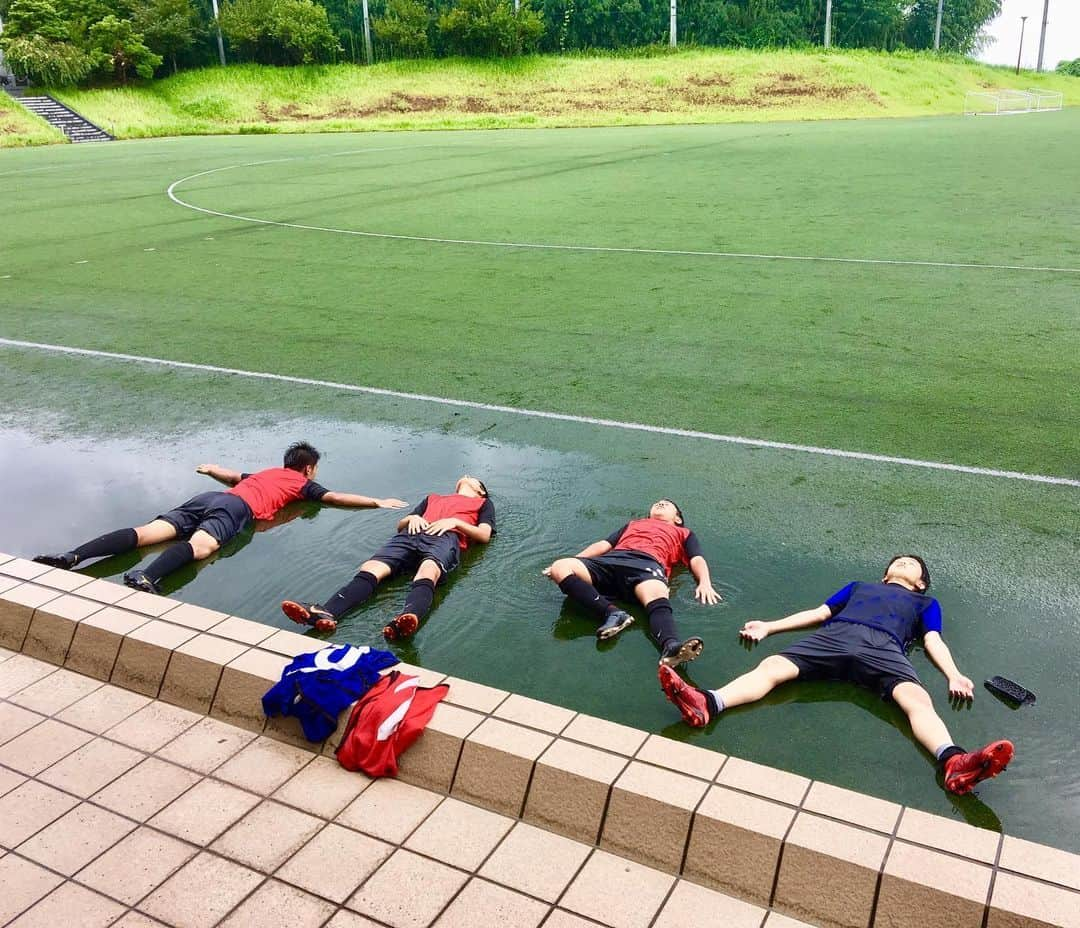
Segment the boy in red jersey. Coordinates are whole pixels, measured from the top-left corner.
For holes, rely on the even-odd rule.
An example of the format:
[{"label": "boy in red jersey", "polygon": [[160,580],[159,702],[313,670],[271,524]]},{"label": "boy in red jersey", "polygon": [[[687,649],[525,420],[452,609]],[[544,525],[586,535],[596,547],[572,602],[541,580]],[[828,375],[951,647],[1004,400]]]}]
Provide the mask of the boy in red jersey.
[{"label": "boy in red jersey", "polygon": [[668,582],[672,569],[679,564],[688,565],[697,582],[694,598],[705,604],[716,604],[720,598],[711,583],[709,568],[695,535],[685,527],[682,512],[672,500],[662,499],[652,505],[647,518],[631,521],[605,539],[591,544],[576,556],[557,560],[544,571],[568,597],[595,613],[602,620],[597,632],[598,639],[613,638],[634,621],[633,617],[610,601],[607,597],[636,598],[648,611],[651,635],[661,648],[660,665],[676,666],[696,658],[703,651],[703,640],[696,635],[680,642],[670,604]]},{"label": "boy in red jersey", "polygon": [[487,489],[479,479],[465,474],[458,480],[452,495],[430,494],[397,524],[398,533],[361,565],[353,579],[321,605],[287,600],[282,603],[282,611],[293,621],[327,632],[335,631],[339,617],[368,600],[382,581],[405,572],[414,572],[413,580],[402,611],[383,628],[386,640],[409,637],[416,632],[421,621],[431,609],[436,585],[458,566],[461,552],[472,542],[487,543],[495,533],[495,513]]},{"label": "boy in red jersey", "polygon": [[241,473],[210,464],[198,466],[197,471],[231,487],[227,490],[202,493],[141,526],[113,531],[62,554],[37,556],[34,561],[69,570],[88,559],[115,555],[178,538],[186,539],[168,547],[145,570],[132,570],[124,575],[124,584],[146,592],[159,593],[160,579],[192,561],[205,559],[238,534],[251,519],[270,520],[288,503],[302,499],[346,507],[369,508],[403,508],[408,503],[394,498],[381,499],[360,495],[329,491],[313,481],[321,454],[307,442],[295,442],[286,450],[282,467],[266,469],[255,473]]}]

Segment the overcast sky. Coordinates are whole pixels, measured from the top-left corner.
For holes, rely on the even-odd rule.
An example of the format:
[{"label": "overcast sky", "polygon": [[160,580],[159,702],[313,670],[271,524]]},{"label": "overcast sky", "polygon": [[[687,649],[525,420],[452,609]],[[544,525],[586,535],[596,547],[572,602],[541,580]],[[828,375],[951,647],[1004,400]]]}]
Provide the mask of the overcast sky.
[{"label": "overcast sky", "polygon": [[[994,40],[977,56],[982,60],[997,64],[1015,64],[1019,48],[1021,16],[1028,15],[1024,36],[1021,66],[1034,69],[1037,61],[1039,40],[1044,4],[1044,0],[1003,0],[1001,16],[990,23],[987,30]],[[1049,0],[1048,25],[1043,69],[1052,70],[1060,60],[1080,58],[1080,0]]]}]

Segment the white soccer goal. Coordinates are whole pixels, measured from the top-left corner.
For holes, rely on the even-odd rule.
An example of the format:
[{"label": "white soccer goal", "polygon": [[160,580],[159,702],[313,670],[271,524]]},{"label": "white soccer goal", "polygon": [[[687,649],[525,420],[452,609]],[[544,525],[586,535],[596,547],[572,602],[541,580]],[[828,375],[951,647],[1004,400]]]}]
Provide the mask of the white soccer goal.
[{"label": "white soccer goal", "polygon": [[964,115],[1005,115],[1062,110],[1063,105],[1063,93],[1036,89],[1026,91],[1003,89],[982,92],[970,91],[965,94]]}]

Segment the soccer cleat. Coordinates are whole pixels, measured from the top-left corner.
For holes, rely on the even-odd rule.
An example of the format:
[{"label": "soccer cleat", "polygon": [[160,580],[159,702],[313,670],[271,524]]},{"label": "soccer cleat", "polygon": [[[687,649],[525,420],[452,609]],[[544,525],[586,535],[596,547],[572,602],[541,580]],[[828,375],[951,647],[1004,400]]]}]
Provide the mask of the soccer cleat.
[{"label": "soccer cleat", "polygon": [[605,620],[598,628],[596,632],[597,639],[606,640],[616,636],[634,622],[634,617],[626,612],[621,610],[613,610],[607,616]]},{"label": "soccer cleat", "polygon": [[161,591],[156,582],[146,575],[144,571],[139,569],[135,569],[124,574],[123,579],[124,584],[137,590],[153,594],[160,595]]},{"label": "soccer cleat", "polygon": [[419,628],[419,619],[414,613],[402,613],[390,621],[383,629],[384,638],[389,641],[411,637]]},{"label": "soccer cleat", "polygon": [[330,613],[316,604],[304,604],[293,601],[283,601],[281,607],[284,614],[294,622],[310,626],[321,632],[332,632],[336,630],[337,624],[336,618]]},{"label": "soccer cleat", "polygon": [[711,719],[707,698],[704,693],[686,683],[672,667],[662,664],[658,668],[658,678],[665,695],[679,710],[684,721],[692,727],[704,727]]},{"label": "soccer cleat", "polygon": [[40,555],[33,558],[34,562],[43,564],[51,567],[70,570],[78,563],[79,559],[77,555],[72,552],[66,552],[66,553],[50,555]]},{"label": "soccer cleat", "polygon": [[665,647],[659,660],[660,666],[675,667],[694,660],[703,652],[704,644],[700,637],[694,636],[681,643],[675,642]]},{"label": "soccer cleat", "polygon": [[978,782],[996,776],[1004,770],[1014,755],[1014,746],[1009,740],[997,740],[977,751],[954,755],[944,763],[944,785],[947,790],[958,795],[969,793]]}]

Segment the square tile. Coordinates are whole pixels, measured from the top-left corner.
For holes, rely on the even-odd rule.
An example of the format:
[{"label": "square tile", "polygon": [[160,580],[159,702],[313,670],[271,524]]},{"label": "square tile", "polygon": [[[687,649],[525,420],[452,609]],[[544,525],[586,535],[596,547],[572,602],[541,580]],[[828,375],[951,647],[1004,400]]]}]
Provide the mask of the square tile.
[{"label": "square tile", "polygon": [[331,819],[336,816],[373,782],[364,773],[345,770],[337,761],[326,757],[316,757],[312,762],[298,772],[274,793],[272,798],[322,818]]},{"label": "square tile", "polygon": [[280,679],[281,671],[292,661],[284,656],[255,649],[251,649],[240,655],[223,668],[220,680],[210,712],[212,716],[255,732],[261,732],[267,722],[262,705],[262,697],[269,688]]},{"label": "square tile", "polygon": [[560,734],[577,714],[572,710],[516,694],[512,694],[495,709],[494,715],[507,721],[545,731],[551,734]]},{"label": "square tile", "polygon": [[11,849],[18,847],[21,843],[66,813],[78,803],[77,799],[66,795],[46,785],[29,780],[4,794],[0,799],[0,846]]},{"label": "square tile", "polygon": [[203,634],[191,639],[178,647],[173,653],[166,672],[160,693],[160,699],[204,715],[209,713],[224,666],[248,650],[247,645]]},{"label": "square tile", "polygon": [[256,736],[252,733],[211,718],[203,718],[158,753],[162,758],[208,774],[238,752]]},{"label": "square tile", "polygon": [[767,911],[763,908],[722,894],[680,879],[652,928],[683,928],[692,924],[696,928],[760,928]]},{"label": "square tile", "polygon": [[190,843],[206,846],[247,813],[259,802],[258,797],[229,785],[210,779],[203,779],[148,821],[149,825],[164,831]]},{"label": "square tile", "polygon": [[0,746],[0,763],[27,775],[35,776],[57,761],[76,750],[90,740],[93,735],[52,719],[47,719],[38,725]]},{"label": "square tile", "polygon": [[97,734],[101,734],[151,702],[148,698],[111,685],[104,685],[62,711],[56,716],[59,720]]},{"label": "square tile", "polygon": [[1080,891],[1080,855],[1006,835],[1004,839],[999,867],[1056,883]]},{"label": "square tile", "polygon": [[78,572],[55,568],[51,568],[33,578],[36,584],[63,591],[70,592],[90,583],[94,578]]},{"label": "square tile", "polygon": [[906,928],[911,925],[920,928],[981,928],[990,886],[992,868],[896,840],[892,845],[884,870],[876,902],[875,924],[881,928]]},{"label": "square tile", "polygon": [[40,564],[29,559],[15,557],[4,560],[0,573],[23,580],[31,580],[43,575],[53,569],[46,565]]},{"label": "square tile", "polygon": [[403,662],[379,672],[384,675],[392,670],[396,670],[405,675],[417,677],[419,687],[432,687],[446,681],[446,675],[430,668],[425,668]]},{"label": "square tile", "polygon": [[476,870],[511,828],[514,820],[447,797],[410,836],[404,846],[410,849],[466,870]]},{"label": "square tile", "polygon": [[300,811],[269,801],[264,801],[225,833],[212,845],[212,849],[247,866],[268,873],[274,871],[293,855],[323,827],[323,821]]},{"label": "square tile", "polygon": [[120,647],[111,677],[113,683],[154,698],[158,695],[166,670],[174,649],[196,635],[193,630],[160,621],[150,621],[126,635]]},{"label": "square tile", "polygon": [[96,579],[80,587],[79,595],[107,605],[112,605],[132,595],[132,590],[118,583],[102,579]]},{"label": "square tile", "polygon": [[561,906],[574,912],[600,921],[615,928],[648,928],[675,880],[671,876],[598,850],[594,852],[561,900]]},{"label": "square tile", "polygon": [[0,861],[0,923],[5,924],[11,919],[46,895],[63,882],[62,878],[30,862],[8,853]]},{"label": "square tile", "polygon": [[147,753],[153,753],[179,736],[203,717],[194,713],[159,701],[153,701],[108,730],[107,737]]},{"label": "square tile", "polygon": [[189,603],[182,603],[169,611],[168,622],[181,625],[195,630],[205,632],[229,618],[227,614]]},{"label": "square tile", "polygon": [[177,607],[178,602],[165,596],[140,591],[136,591],[123,599],[123,609],[151,617],[159,618]]},{"label": "square tile", "polygon": [[1077,894],[1068,890],[1008,873],[999,872],[995,881],[988,919],[987,928],[1043,928],[1050,925],[1059,928],[1080,928],[1080,913]]},{"label": "square tile", "polygon": [[396,850],[393,846],[335,824],[330,824],[316,835],[277,871],[276,877],[341,904]]},{"label": "square tile", "polygon": [[272,652],[291,658],[297,657],[302,654],[313,653],[333,646],[323,639],[309,636],[286,630],[279,630],[259,643],[259,649]]},{"label": "square tile", "polygon": [[555,909],[544,924],[544,928],[596,928],[597,923],[580,917],[559,909]]},{"label": "square tile", "polygon": [[78,923],[79,928],[106,928],[125,912],[125,907],[74,883],[69,882],[59,887],[10,924],[8,928],[54,928],[58,925]]},{"label": "square tile", "polygon": [[153,757],[148,758],[93,796],[93,801],[122,815],[144,822],[158,812],[201,779],[200,775]]},{"label": "square tile", "polygon": [[726,755],[659,735],[650,735],[635,755],[635,759],[688,775],[712,781],[716,776],[727,757]]},{"label": "square tile", "polygon": [[552,736],[489,717],[469,735],[464,745],[452,789],[454,795],[517,818],[524,807],[527,788],[535,760],[549,747],[553,740]]},{"label": "square tile", "polygon": [[145,756],[141,753],[102,738],[96,738],[39,774],[39,780],[83,798],[88,798],[141,761]]},{"label": "square tile", "polygon": [[896,836],[908,841],[988,863],[993,863],[1002,837],[999,833],[910,808],[905,807]]},{"label": "square tile", "polygon": [[223,764],[215,773],[216,777],[265,796],[270,794],[309,763],[314,756],[311,752],[284,744],[269,738],[260,736]]},{"label": "square tile", "polygon": [[327,923],[326,928],[382,928],[382,926],[368,919],[346,910],[341,910]]},{"label": "square tile", "polygon": [[283,926],[290,928],[320,928],[334,911],[335,906],[291,886],[271,879],[264,884],[246,900],[221,924],[221,928],[264,928],[268,925]]},{"label": "square tile", "polygon": [[18,853],[69,877],[131,832],[136,826],[126,819],[87,803],[82,803],[20,845]]},{"label": "square tile", "polygon": [[345,809],[336,819],[338,823],[351,827],[395,844],[400,844],[438,805],[442,797],[392,779],[380,779],[375,782]]},{"label": "square tile", "polygon": [[348,901],[348,907],[385,923],[393,928],[427,928],[447,903],[460,889],[468,878],[464,873],[417,856],[405,850],[397,850]]},{"label": "square tile", "polygon": [[100,603],[64,594],[35,610],[22,649],[24,653],[60,666],[66,659],[77,624],[103,608]]},{"label": "square tile", "polygon": [[3,796],[23,783],[26,782],[27,778],[13,771],[0,767],[0,796]]},{"label": "square tile", "polygon": [[57,668],[52,664],[21,654],[17,654],[0,663],[0,699],[7,699],[23,689],[55,672]]},{"label": "square tile", "polygon": [[79,872],[76,877],[78,881],[128,905],[133,905],[158,886],[196,854],[198,849],[169,836],[145,827],[139,827]]},{"label": "square tile", "polygon": [[250,646],[255,646],[266,640],[278,630],[273,627],[242,618],[230,616],[213,627],[213,634],[218,637],[226,638]]},{"label": "square tile", "polygon": [[[101,687],[101,682],[63,669],[57,669],[54,673],[27,687],[11,697],[11,702],[44,715],[54,715]],[[0,732],[5,731],[4,726],[0,723]],[[4,736],[0,734],[0,741]]]},{"label": "square tile", "polygon": [[584,714],[579,714],[563,732],[563,736],[591,746],[627,756],[634,756],[649,736],[643,731]]},{"label": "square tile", "polygon": [[898,822],[902,807],[897,804],[816,781],[812,785],[803,806],[809,811],[828,816],[890,835]]},{"label": "square tile", "polygon": [[519,928],[537,928],[549,911],[547,905],[500,886],[474,878],[451,903],[436,922],[436,928],[504,928],[509,925]]},{"label": "square tile", "polygon": [[0,744],[7,742],[35,726],[44,720],[45,716],[10,703],[0,702]]},{"label": "square tile", "polygon": [[448,703],[485,714],[493,712],[510,694],[506,691],[465,680],[448,676],[444,681],[451,687],[445,699]]},{"label": "square tile", "polygon": [[807,778],[774,768],[731,757],[725,764],[716,780],[718,784],[747,792],[765,798],[793,805],[799,805],[812,782]]},{"label": "square tile", "polygon": [[485,718],[478,713],[448,704],[444,701],[438,704],[428,725],[415,743],[399,759],[398,778],[415,785],[443,794],[450,792],[464,740]]},{"label": "square tile", "polygon": [[165,882],[139,905],[140,910],[177,928],[211,928],[253,891],[263,879],[260,874],[234,863],[203,852]]},{"label": "square tile", "polygon": [[128,612],[110,606],[104,608],[85,619],[77,625],[64,665],[75,671],[105,681],[111,677],[121,645],[125,637],[149,620],[146,616]]},{"label": "square tile", "polygon": [[479,871],[481,876],[552,903],[557,900],[585,860],[592,848],[583,844],[519,821]]}]

